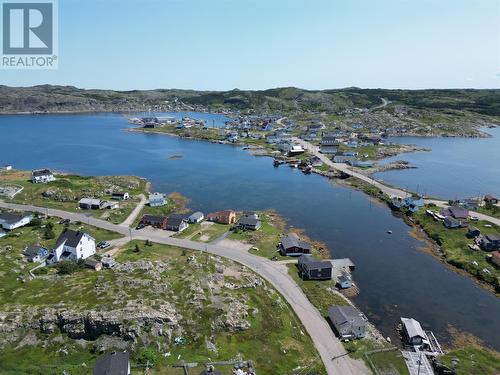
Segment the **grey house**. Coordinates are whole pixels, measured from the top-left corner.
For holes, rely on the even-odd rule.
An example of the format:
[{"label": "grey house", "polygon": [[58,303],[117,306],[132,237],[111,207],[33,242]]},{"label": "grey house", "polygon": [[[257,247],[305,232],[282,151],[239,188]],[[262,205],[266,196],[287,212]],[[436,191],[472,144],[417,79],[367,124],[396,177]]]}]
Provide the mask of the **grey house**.
[{"label": "grey house", "polygon": [[352,306],[343,306],[333,305],[328,310],[328,315],[330,320],[341,339],[359,339],[364,337],[365,335],[367,320],[362,313]]},{"label": "grey house", "polygon": [[311,255],[303,255],[298,258],[298,266],[300,273],[301,277],[305,280],[330,280],[332,277],[332,265],[330,261],[322,261],[315,258]]},{"label": "grey house", "polygon": [[197,223],[201,222],[204,218],[204,214],[203,213],[198,211],[191,214],[187,219],[188,222],[191,223]]},{"label": "grey house", "polygon": [[261,223],[260,220],[259,220],[254,217],[248,216],[244,216],[242,217],[241,217],[237,224],[237,225],[240,229],[247,230],[257,230],[261,227]]}]

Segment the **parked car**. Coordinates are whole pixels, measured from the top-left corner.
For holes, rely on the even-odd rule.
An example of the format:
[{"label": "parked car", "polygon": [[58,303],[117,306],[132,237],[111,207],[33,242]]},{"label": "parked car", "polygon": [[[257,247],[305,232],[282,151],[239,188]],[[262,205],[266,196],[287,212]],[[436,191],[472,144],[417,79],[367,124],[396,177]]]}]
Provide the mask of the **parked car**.
[{"label": "parked car", "polygon": [[97,244],[97,246],[98,248],[103,249],[110,247],[112,245],[108,242],[106,241],[102,241]]},{"label": "parked car", "polygon": [[139,230],[144,228],[146,226],[144,224],[140,223],[141,224],[137,225],[136,230]]},{"label": "parked car", "polygon": [[68,224],[70,223],[70,219],[61,219],[59,222],[59,224]]}]

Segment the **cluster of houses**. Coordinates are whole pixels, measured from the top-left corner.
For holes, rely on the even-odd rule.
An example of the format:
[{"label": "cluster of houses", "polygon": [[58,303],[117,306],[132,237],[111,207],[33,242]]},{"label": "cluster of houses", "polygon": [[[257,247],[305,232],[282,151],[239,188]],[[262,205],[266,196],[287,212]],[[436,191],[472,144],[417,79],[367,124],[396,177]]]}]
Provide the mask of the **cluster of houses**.
[{"label": "cluster of houses", "polygon": [[79,204],[79,208],[86,210],[97,210],[106,208],[109,209],[114,209],[119,208],[118,201],[125,201],[130,199],[130,196],[128,192],[112,192],[112,201],[109,201],[97,198],[84,198],[80,199]]},{"label": "cluster of houses", "polygon": [[278,120],[279,116],[255,116],[257,115],[244,116],[242,115],[233,120],[225,122],[226,128],[235,129],[246,131],[257,131],[261,132],[266,131],[271,131],[274,129],[276,121]]},{"label": "cluster of houses", "polygon": [[245,212],[238,218],[236,211],[230,210],[222,210],[210,213],[206,217],[203,213],[199,211],[193,213],[181,214],[172,214],[164,216],[156,215],[144,215],[140,222],[140,227],[149,226],[159,229],[177,232],[181,232],[189,227],[189,224],[199,223],[204,220],[221,224],[230,225],[235,224],[235,227],[244,230],[258,230],[261,226],[261,222],[259,219],[257,214],[253,212]]},{"label": "cluster of houses", "polygon": [[[442,221],[444,226],[449,229],[460,228],[468,228],[467,237],[472,238],[475,240],[476,245],[472,246],[471,249],[475,248],[490,252],[500,251],[500,234],[496,233],[481,233],[481,230],[467,221],[470,217],[469,212],[466,208],[454,206],[442,208],[438,213],[431,210],[427,210],[426,213],[438,221]],[[498,265],[497,261],[496,254],[492,253],[492,261]]]},{"label": "cluster of houses", "polygon": [[391,205],[393,208],[400,209],[406,209],[410,211],[411,212],[415,212],[419,210],[420,208],[424,207],[425,203],[423,197],[419,196],[409,196],[404,198],[400,197],[393,197],[391,200]]}]

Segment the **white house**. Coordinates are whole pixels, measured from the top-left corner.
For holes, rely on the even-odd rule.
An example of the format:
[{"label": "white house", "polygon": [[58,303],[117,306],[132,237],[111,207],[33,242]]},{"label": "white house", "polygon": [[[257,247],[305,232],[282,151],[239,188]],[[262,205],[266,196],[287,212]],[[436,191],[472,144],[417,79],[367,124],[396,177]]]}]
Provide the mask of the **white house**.
[{"label": "white house", "polygon": [[149,205],[152,207],[156,207],[163,206],[166,204],[166,200],[163,194],[159,193],[153,193],[149,195]]},{"label": "white house", "polygon": [[199,212],[195,212],[188,217],[187,220],[190,223],[197,223],[201,222],[204,218],[204,214],[203,213],[198,211]]},{"label": "white house", "polygon": [[26,225],[30,223],[32,219],[31,215],[22,214],[6,213],[0,213],[0,226],[4,229],[8,230],[12,230]]},{"label": "white house", "polygon": [[116,192],[112,193],[112,199],[119,200],[126,200],[130,199],[130,196],[128,192]]},{"label": "white house", "polygon": [[32,173],[32,182],[35,183],[46,183],[48,182],[55,181],[55,178],[52,172],[48,169],[40,169],[38,170],[33,170]]},{"label": "white house", "polygon": [[63,260],[72,260],[85,259],[96,253],[95,239],[88,234],[80,231],[74,231],[69,229],[65,229],[58,239],[55,247],[47,259],[48,264],[56,263]]}]

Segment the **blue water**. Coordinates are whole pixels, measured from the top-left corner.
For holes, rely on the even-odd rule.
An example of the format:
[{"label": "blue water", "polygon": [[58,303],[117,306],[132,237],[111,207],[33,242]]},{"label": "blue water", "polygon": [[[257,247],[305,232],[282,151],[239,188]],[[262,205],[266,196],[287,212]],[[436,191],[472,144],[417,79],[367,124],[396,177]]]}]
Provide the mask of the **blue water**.
[{"label": "blue water", "polygon": [[[444,342],[449,339],[447,332],[448,324],[474,334],[493,347],[500,348],[499,326],[500,300],[474,284],[471,280],[452,272],[433,257],[418,250],[425,244],[409,235],[409,227],[386,207],[372,201],[362,193],[341,187],[320,176],[303,174],[297,170],[286,167],[273,168],[270,158],[255,157],[237,147],[183,139],[161,135],[128,132],[123,130],[129,126],[123,116],[115,114],[97,114],[93,115],[54,115],[0,116],[0,165],[11,164],[20,170],[45,167],[87,175],[102,175],[121,174],[142,176],[152,181],[154,189],[168,193],[176,190],[191,199],[191,208],[204,211],[227,208],[256,210],[274,208],[289,220],[290,225],[302,228],[313,238],[326,243],[334,257],[350,257],[357,266],[354,277],[361,291],[354,301],[385,334],[393,336],[400,316],[411,316],[421,321],[425,327],[431,327]],[[168,159],[173,155],[183,155],[182,159]],[[388,229],[393,231],[392,235],[385,234]]]},{"label": "blue water", "polygon": [[384,163],[396,160],[406,160],[417,167],[417,169],[395,170],[374,174],[376,178],[381,179],[397,186],[407,188],[413,191],[444,199],[456,199],[487,194],[489,193],[500,197],[500,128],[494,128],[484,130],[494,137],[490,138],[471,139],[467,138],[440,138],[406,137],[388,138],[389,142],[409,144],[414,144],[432,149],[432,152],[419,152],[399,155],[391,158],[385,159]]}]

